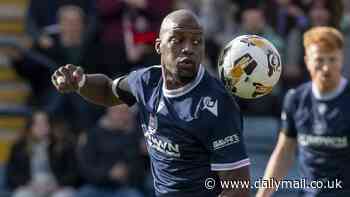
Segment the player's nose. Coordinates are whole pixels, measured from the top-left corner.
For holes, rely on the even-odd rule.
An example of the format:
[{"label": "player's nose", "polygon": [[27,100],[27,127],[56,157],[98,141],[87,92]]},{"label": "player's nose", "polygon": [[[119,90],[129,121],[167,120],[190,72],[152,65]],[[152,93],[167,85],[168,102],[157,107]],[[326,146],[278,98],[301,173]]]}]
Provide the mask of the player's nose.
[{"label": "player's nose", "polygon": [[328,64],[324,64],[322,67],[322,71],[325,72],[329,72],[330,70],[330,65]]},{"label": "player's nose", "polygon": [[194,52],[194,48],[193,44],[189,41],[185,42],[184,43],[182,49],[182,53],[188,55],[192,55]]}]

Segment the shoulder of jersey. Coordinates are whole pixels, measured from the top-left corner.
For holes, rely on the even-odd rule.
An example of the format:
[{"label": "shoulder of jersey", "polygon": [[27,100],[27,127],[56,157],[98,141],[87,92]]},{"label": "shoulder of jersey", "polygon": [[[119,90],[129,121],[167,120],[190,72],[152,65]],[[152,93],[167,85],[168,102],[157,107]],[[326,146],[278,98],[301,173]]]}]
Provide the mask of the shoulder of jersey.
[{"label": "shoulder of jersey", "polygon": [[155,66],[151,66],[142,68],[132,71],[133,72],[138,72],[142,75],[152,72],[160,72],[161,70],[161,66],[159,65],[153,65]]},{"label": "shoulder of jersey", "polygon": [[205,77],[204,80],[206,84],[204,85],[206,86],[208,90],[215,92],[219,95],[229,95],[229,94],[224,85],[220,80],[212,76],[208,73],[206,73],[204,77]]},{"label": "shoulder of jersey", "polygon": [[222,82],[218,79],[213,77],[208,74],[207,75],[205,79],[205,89],[210,92],[211,96],[212,94],[213,99],[217,100],[221,107],[222,106],[226,106],[223,108],[229,109],[231,108],[227,106],[232,106],[237,107],[236,101],[234,97],[229,93]]},{"label": "shoulder of jersey", "polygon": [[136,72],[140,72],[140,74],[139,75],[143,82],[144,81],[145,83],[154,82],[158,82],[159,80],[159,76],[160,78],[162,73],[161,68],[161,66],[159,65],[154,65],[156,66],[152,66],[144,68],[143,68],[139,70],[133,71]]},{"label": "shoulder of jersey", "polygon": [[348,80],[345,90],[347,94],[350,94],[350,80]]},{"label": "shoulder of jersey", "polygon": [[311,82],[308,82],[304,83],[295,88],[289,89],[285,95],[285,100],[288,100],[288,103],[292,102],[290,101],[295,101],[299,99],[304,95],[310,92],[311,90]]}]

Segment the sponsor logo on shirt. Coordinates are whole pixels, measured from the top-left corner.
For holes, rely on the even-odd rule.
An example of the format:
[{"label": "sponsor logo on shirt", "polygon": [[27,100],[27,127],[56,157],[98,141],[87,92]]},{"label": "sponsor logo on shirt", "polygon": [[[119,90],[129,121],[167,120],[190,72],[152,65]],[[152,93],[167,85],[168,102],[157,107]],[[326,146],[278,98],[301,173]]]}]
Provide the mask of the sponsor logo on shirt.
[{"label": "sponsor logo on shirt", "polygon": [[339,148],[344,148],[348,147],[348,140],[346,136],[333,137],[331,136],[319,136],[311,135],[299,134],[298,137],[298,141],[300,145],[305,146],[324,147],[336,148],[341,149]]},{"label": "sponsor logo on shirt", "polygon": [[236,143],[240,142],[240,139],[238,135],[237,134],[233,134],[233,135],[228,136],[222,139],[217,140],[213,142],[213,149],[215,150],[223,148]]},{"label": "sponsor logo on shirt", "polygon": [[152,135],[148,135],[150,136],[146,137],[148,145],[152,148],[158,151],[173,157],[180,157],[179,145],[171,142],[162,140],[156,136]]},{"label": "sponsor logo on shirt", "polygon": [[175,157],[180,157],[181,155],[180,154],[179,145],[172,142],[168,140],[163,140],[156,132],[158,128],[158,123],[157,118],[156,116],[151,114],[149,119],[148,126],[145,124],[141,124],[142,128],[144,131],[144,135],[146,140],[149,147],[155,150],[163,153],[167,155]]}]

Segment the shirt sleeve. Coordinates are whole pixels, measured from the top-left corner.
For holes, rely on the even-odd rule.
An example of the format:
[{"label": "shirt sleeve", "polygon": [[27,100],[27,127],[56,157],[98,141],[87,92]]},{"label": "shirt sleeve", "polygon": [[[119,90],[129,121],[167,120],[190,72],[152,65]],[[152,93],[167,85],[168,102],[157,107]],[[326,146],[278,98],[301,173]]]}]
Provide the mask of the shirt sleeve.
[{"label": "shirt sleeve", "polygon": [[125,103],[131,106],[140,100],[140,97],[142,89],[141,78],[141,74],[144,70],[137,70],[128,74],[117,78],[113,81],[112,88],[113,94]]},{"label": "shirt sleeve", "polygon": [[206,143],[207,148],[210,153],[210,162],[211,170],[216,171],[221,171],[232,170],[240,168],[245,166],[250,165],[250,161],[247,155],[246,151],[243,137],[242,132],[242,119],[238,105],[232,100],[223,105],[219,105],[218,118],[217,122],[211,131],[208,136],[208,140]]},{"label": "shirt sleeve", "polygon": [[295,137],[297,136],[297,132],[295,126],[293,115],[296,108],[295,101],[295,94],[296,94],[294,89],[292,89],[288,91],[284,99],[281,115],[281,128],[280,130],[285,133],[288,137]]},{"label": "shirt sleeve", "polygon": [[145,71],[144,69],[140,69],[140,70],[133,71],[128,75],[127,80],[130,90],[132,94],[136,99],[138,101],[139,101],[141,96],[142,96],[143,87],[142,82],[142,75]]}]

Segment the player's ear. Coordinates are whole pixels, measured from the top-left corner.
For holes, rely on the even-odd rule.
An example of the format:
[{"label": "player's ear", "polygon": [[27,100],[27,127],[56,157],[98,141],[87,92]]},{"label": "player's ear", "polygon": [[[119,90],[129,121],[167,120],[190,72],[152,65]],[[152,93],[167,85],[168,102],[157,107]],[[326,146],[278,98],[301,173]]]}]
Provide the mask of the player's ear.
[{"label": "player's ear", "polygon": [[155,49],[157,53],[158,54],[162,53],[160,51],[160,38],[157,38],[155,41]]}]

